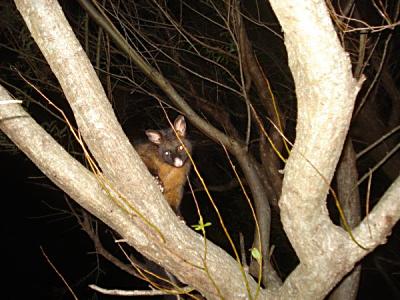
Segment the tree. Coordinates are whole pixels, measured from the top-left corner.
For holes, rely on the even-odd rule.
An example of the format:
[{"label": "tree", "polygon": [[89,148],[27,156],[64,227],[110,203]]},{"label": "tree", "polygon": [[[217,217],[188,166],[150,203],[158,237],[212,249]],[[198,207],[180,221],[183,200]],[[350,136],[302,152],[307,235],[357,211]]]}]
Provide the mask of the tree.
[{"label": "tree", "polygon": [[[259,230],[255,232],[254,265],[262,260],[260,273],[252,271],[264,284],[265,288],[259,289],[256,281],[240,264],[239,257],[233,258],[221,249],[190,229],[176,218],[122,130],[94,70],[68,24],[58,4],[54,1],[15,1],[31,33],[58,80],[73,111],[80,137],[87,147],[86,158],[97,163],[90,171],[66,152],[17,104],[4,104],[0,106],[1,129],[52,181],[80,205],[113,229],[129,244],[146,257],[159,264],[182,282],[199,291],[207,298],[245,299],[250,298],[292,298],[321,299],[354,267],[359,260],[383,243],[400,216],[399,192],[400,179],[396,179],[367,216],[351,230],[342,216],[345,230],[335,225],[330,218],[326,203],[326,197],[347,136],[357,95],[362,85],[363,78],[354,78],[350,60],[340,44],[325,3],[319,1],[269,1],[282,27],[290,68],[294,79],[297,102],[296,138],[285,165],[283,181],[278,171],[280,165],[278,153],[283,153],[288,145],[282,137],[285,124],[280,118],[283,114],[267,94],[265,81],[258,81],[262,72],[249,42],[239,4],[235,2],[226,5],[228,28],[235,30],[232,34],[240,63],[241,95],[247,109],[247,117],[259,126],[261,146],[268,149],[261,165],[248,149],[250,133],[243,141],[229,119],[225,119],[227,134],[205,121],[180,95],[172,84],[125,42],[117,30],[85,1],[80,2],[97,19],[117,45],[128,53],[138,68],[156,84],[196,127],[216,142],[220,143],[235,157],[245,177],[253,198]],[[278,197],[280,216],[284,230],[299,260],[298,264],[282,283],[269,261],[271,206],[276,207]],[[269,100],[265,110],[273,126],[267,129],[275,151],[267,146],[264,124],[250,98],[251,83],[261,100]],[[213,112],[213,105],[202,105],[203,110]],[[4,99],[11,98],[3,88],[0,95]],[[166,10],[161,9],[167,21],[170,17]],[[351,140],[346,148],[351,153]]]}]

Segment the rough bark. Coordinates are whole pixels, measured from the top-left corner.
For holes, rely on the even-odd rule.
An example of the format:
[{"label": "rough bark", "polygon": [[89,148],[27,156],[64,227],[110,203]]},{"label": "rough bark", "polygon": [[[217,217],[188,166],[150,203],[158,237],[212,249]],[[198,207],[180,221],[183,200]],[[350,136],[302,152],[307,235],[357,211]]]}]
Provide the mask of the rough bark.
[{"label": "rough bark", "polygon": [[[46,175],[80,204],[117,231],[126,241],[144,255],[160,264],[184,282],[197,289],[210,299],[250,299],[249,290],[253,297],[257,286],[252,278],[242,274],[238,263],[224,251],[208,241],[206,257],[204,239],[177,220],[159,190],[120,128],[102,88],[90,63],[68,25],[58,4],[53,0],[34,1],[16,0],[17,6],[34,38],[59,81],[72,108],[81,134],[100,167],[115,198],[109,197],[100,186],[97,178],[71,157],[39,126],[29,116],[18,104],[0,104],[0,127],[32,160]],[[400,177],[395,181],[372,211],[353,231],[357,245],[347,232],[331,223],[326,208],[326,196],[348,129],[359,84],[352,78],[350,61],[340,45],[323,0],[293,1],[271,0],[271,4],[283,28],[290,65],[295,82],[298,99],[298,117],[296,141],[286,166],[280,205],[284,228],[300,260],[299,264],[275,294],[268,290],[260,290],[260,299],[322,299],[359,260],[385,241],[400,216]],[[0,97],[5,100],[11,98],[1,88]],[[116,191],[126,199],[118,205]],[[200,127],[208,126],[204,120],[199,122]],[[232,141],[239,153],[242,148]],[[223,135],[224,142],[231,143],[227,137]],[[248,280],[247,288],[243,276]]]},{"label": "rough bark", "polygon": [[[271,217],[270,207],[268,202],[267,195],[271,195],[272,188],[269,183],[265,184],[266,180],[262,180],[258,171],[256,161],[247,150],[247,146],[241,141],[225,134],[199,116],[192,108],[177,92],[170,82],[159,72],[154,68],[132,47],[127,42],[119,32],[106,20],[102,18],[99,12],[93,7],[89,1],[83,0],[78,0],[81,4],[98,24],[103,27],[108,34],[112,37],[114,41],[132,60],[141,71],[159,87],[196,127],[217,143],[222,145],[236,157],[245,176],[249,185],[254,200],[257,218],[260,228],[261,243],[257,243],[256,241],[257,248],[261,244],[263,257],[265,264],[263,267],[263,274],[266,274],[266,268],[272,269],[271,263],[266,262],[269,258],[268,252],[269,248],[270,227]],[[281,282],[275,271],[269,273],[266,277],[270,285],[277,287]]]},{"label": "rough bark", "polygon": [[363,222],[354,230],[356,240],[366,248],[363,249],[352,240],[349,234],[332,223],[329,217],[326,205],[326,195],[339,158],[350,122],[355,100],[360,84],[353,78],[348,54],[342,49],[331,21],[324,1],[285,1],[271,0],[271,5],[279,20],[285,35],[285,44],[287,49],[289,64],[295,82],[298,105],[298,113],[295,143],[284,171],[284,179],[280,204],[282,222],[286,233],[301,263],[287,278],[281,290],[280,298],[313,299],[322,299],[346,273],[351,270],[356,262],[384,240],[384,236],[389,235],[388,227],[393,226],[393,221],[399,219],[399,205],[394,202],[399,196],[394,196],[394,190],[400,189],[400,179],[397,180],[382,199],[384,208],[376,207],[369,217],[382,225],[373,236],[367,236]]},{"label": "rough bark", "polygon": [[[353,228],[360,223],[361,217],[360,199],[357,185],[358,175],[356,164],[356,155],[350,138],[348,137],[345,144],[340,162],[339,163],[336,178],[338,189],[338,193],[337,193],[341,207],[344,213],[345,220],[350,227]],[[333,291],[328,300],[355,300],[358,292],[361,272],[361,265],[357,265],[340,283]],[[342,221],[342,227],[344,227],[343,220]]]},{"label": "rough bark", "polygon": [[[91,212],[103,220],[125,238],[127,242],[147,257],[160,264],[184,282],[194,287],[211,299],[222,297],[233,299],[248,298],[244,279],[237,262],[219,248],[208,241],[205,257],[205,246],[203,238],[180,222],[170,209],[159,190],[121,129],[94,71],[81,46],[75,37],[64,16],[60,7],[56,1],[47,0],[45,1],[15,1],[19,10],[34,38],[58,80],[74,113],[81,135],[100,167],[109,185],[124,197],[124,218],[115,216],[116,212],[123,213],[117,209],[102,210],[98,205],[93,204]],[[62,175],[66,168],[55,168],[46,173],[54,181]],[[71,189],[77,189],[69,177],[64,179],[62,183]],[[249,290],[255,291],[255,281],[246,276]],[[47,149],[41,147],[31,151],[46,155]],[[34,162],[44,170],[49,167],[36,160]],[[11,111],[9,117],[16,122],[15,116],[20,114]],[[143,218],[132,212],[131,206],[140,212]],[[70,192],[75,200],[78,192]],[[41,142],[37,147],[44,146]],[[12,133],[18,136],[18,131]],[[111,203],[116,200],[108,199]],[[29,140],[25,135],[25,142]],[[102,194],[100,189],[97,194]]]}]

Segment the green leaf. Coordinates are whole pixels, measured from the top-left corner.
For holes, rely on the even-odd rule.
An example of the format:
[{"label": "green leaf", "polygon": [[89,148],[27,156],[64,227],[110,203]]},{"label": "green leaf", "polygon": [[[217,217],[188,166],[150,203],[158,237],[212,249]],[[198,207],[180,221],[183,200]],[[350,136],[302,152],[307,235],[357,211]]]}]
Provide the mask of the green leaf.
[{"label": "green leaf", "polygon": [[213,223],[209,222],[204,223],[202,218],[200,218],[198,224],[196,224],[190,226],[194,228],[194,230],[199,231],[204,231],[205,227],[211,226],[212,224]]},{"label": "green leaf", "polygon": [[252,248],[250,249],[252,257],[255,259],[256,259],[257,262],[261,264],[262,258],[260,251],[256,248]]}]

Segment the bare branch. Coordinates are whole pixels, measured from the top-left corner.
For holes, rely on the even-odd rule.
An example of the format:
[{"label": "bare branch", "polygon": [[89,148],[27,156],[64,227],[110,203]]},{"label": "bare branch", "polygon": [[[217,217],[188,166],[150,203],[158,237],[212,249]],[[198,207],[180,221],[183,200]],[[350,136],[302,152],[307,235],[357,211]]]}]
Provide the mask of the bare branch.
[{"label": "bare branch", "polygon": [[123,37],[112,25],[105,21],[93,7],[86,0],[80,0],[80,2],[85,8],[94,18],[108,33],[114,40],[131,58],[142,71],[147,76],[163,90],[164,92],[174,103],[188,118],[196,127],[205,133],[216,142],[224,145],[237,159],[246,177],[254,199],[257,209],[258,221],[261,222],[262,234],[262,244],[264,244],[264,254],[268,251],[270,228],[270,210],[264,187],[257,169],[257,161],[248,153],[246,145],[241,141],[237,140],[233,137],[228,136],[207,122],[196,113],[190,106],[177,92],[171,84],[165,77],[149,64],[144,59],[136,50],[127,43]]},{"label": "bare branch", "polygon": [[[204,257],[204,242],[202,238],[179,221],[163,198],[152,178],[124,134],[113,113],[110,105],[91,65],[74,35],[56,1],[34,1],[18,0],[16,4],[36,41],[59,81],[72,108],[81,133],[91,152],[98,162],[112,192],[118,193],[113,196],[122,195],[126,205],[125,209],[121,209],[114,200],[106,196],[93,175],[77,163],[72,163],[68,155],[62,151],[54,160],[55,164],[61,164],[50,169],[55,173],[47,171],[48,166],[35,159],[35,163],[53,180],[62,186],[64,190],[71,191],[70,196],[78,202],[80,196],[86,198],[85,207],[109,225],[125,238],[127,242],[147,257],[162,265],[184,282],[194,287],[211,299],[220,297],[221,293],[225,298],[240,299],[249,297],[244,285],[245,279],[251,292],[256,289],[254,280],[240,271],[240,265],[225,252],[211,243],[207,242],[207,256]],[[48,159],[51,155],[46,143],[35,144],[36,148],[31,151]],[[27,140],[31,142],[33,132],[21,131],[19,146],[23,147]],[[14,106],[3,118],[11,119],[23,113]],[[86,183],[93,186],[77,190],[75,185],[81,186],[81,172],[86,176]],[[10,127],[20,126],[24,124],[18,119],[16,125],[7,120]],[[10,134],[20,134],[14,132],[15,128],[10,128]],[[37,133],[41,140],[45,135],[41,132]],[[47,136],[47,144],[55,144]],[[75,177],[68,171],[73,168]],[[128,207],[135,210],[127,213]],[[29,150],[34,146],[28,144]],[[66,179],[63,183],[59,178]],[[71,163],[66,166],[65,161]],[[2,105],[1,108],[10,106]],[[28,117],[26,113],[22,115]]]},{"label": "bare branch", "polygon": [[[289,62],[295,80],[298,103],[298,121],[295,143],[285,169],[284,185],[280,202],[282,220],[286,232],[300,259],[305,260],[312,259],[316,254],[325,242],[329,243],[334,236],[328,236],[333,229],[333,225],[329,218],[325,201],[331,179],[338,161],[349,126],[355,98],[359,89],[359,83],[352,77],[350,60],[342,48],[334,30],[324,1],[305,1],[293,3],[289,1],[271,1],[272,6],[280,21],[285,34],[285,42],[288,50]],[[302,43],[305,39],[309,40],[306,44]],[[317,242],[314,246],[312,241]]]},{"label": "bare branch", "polygon": [[[89,287],[96,291],[106,295],[125,296],[147,296],[166,295],[170,295],[174,293],[162,290],[126,290],[108,289],[102,288],[96,285],[90,283]],[[182,292],[189,292],[193,290],[189,288],[185,288]]]},{"label": "bare branch", "polygon": [[354,232],[358,241],[370,250],[381,244],[386,243],[386,237],[390,234],[393,227],[400,218],[400,175],[389,188],[368,216],[367,215]]},{"label": "bare branch", "polygon": [[[345,217],[347,224],[352,228],[359,224],[361,217],[360,199],[358,189],[357,182],[358,174],[356,166],[356,155],[350,138],[347,138],[339,164],[336,177],[338,188],[338,193],[339,201]],[[356,299],[359,287],[361,271],[361,265],[358,265],[342,281],[333,291],[328,300],[354,300]]]}]

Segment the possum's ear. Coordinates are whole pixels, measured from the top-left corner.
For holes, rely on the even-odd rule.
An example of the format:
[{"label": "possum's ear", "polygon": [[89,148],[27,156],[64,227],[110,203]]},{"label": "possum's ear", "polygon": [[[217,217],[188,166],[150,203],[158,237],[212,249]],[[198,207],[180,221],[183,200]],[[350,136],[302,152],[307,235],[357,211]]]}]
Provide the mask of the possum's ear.
[{"label": "possum's ear", "polygon": [[146,130],[145,132],[149,140],[153,143],[158,145],[161,144],[162,138],[162,136],[160,132],[155,130]]},{"label": "possum's ear", "polygon": [[175,119],[174,123],[174,127],[179,136],[185,137],[186,133],[186,123],[184,117],[181,115],[180,115]]}]

